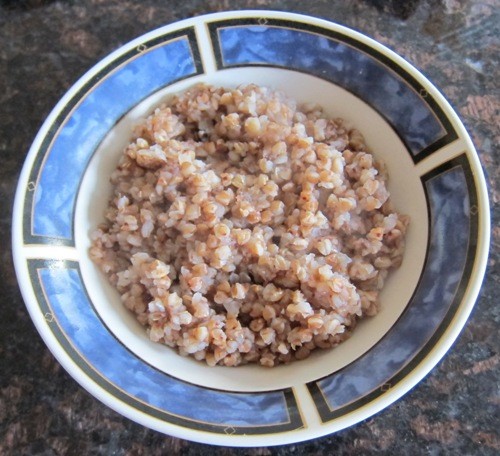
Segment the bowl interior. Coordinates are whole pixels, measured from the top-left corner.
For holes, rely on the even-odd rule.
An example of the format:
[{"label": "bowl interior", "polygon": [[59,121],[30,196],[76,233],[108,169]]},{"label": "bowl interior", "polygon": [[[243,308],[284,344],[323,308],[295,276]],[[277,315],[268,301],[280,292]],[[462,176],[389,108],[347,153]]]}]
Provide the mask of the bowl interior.
[{"label": "bowl interior", "polygon": [[[246,67],[220,70],[209,75],[197,76],[174,84],[149,96],[120,119],[100,144],[86,169],[77,199],[75,215],[75,240],[82,275],[88,294],[100,317],[115,337],[132,352],[147,363],[172,376],[202,386],[231,391],[267,391],[306,383],[323,377],[349,364],[375,345],[396,322],[404,310],[416,287],[425,261],[428,239],[428,215],[424,190],[414,164],[402,141],[384,118],[361,99],[337,85],[304,73],[269,67]],[[109,285],[106,278],[89,258],[90,234],[103,219],[111,192],[109,178],[124,148],[130,140],[133,126],[164,100],[198,82],[204,82],[219,86],[233,87],[246,83],[254,83],[281,90],[300,102],[315,102],[322,106],[329,117],[342,117],[362,132],[368,145],[376,158],[385,162],[389,173],[389,188],[394,205],[399,212],[410,215],[411,221],[406,240],[406,248],[402,266],[390,274],[381,295],[382,308],[377,316],[363,320],[349,339],[334,349],[316,351],[306,360],[268,369],[255,365],[248,365],[235,368],[219,367],[211,368],[190,358],[181,357],[171,348],[150,341],[144,329],[121,303],[118,292]]]}]

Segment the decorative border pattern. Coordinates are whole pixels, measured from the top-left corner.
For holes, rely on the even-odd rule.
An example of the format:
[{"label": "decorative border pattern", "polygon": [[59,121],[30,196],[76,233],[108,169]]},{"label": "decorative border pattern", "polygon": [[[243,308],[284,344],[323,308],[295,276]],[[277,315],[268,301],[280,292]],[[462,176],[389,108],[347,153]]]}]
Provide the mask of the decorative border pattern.
[{"label": "decorative border pattern", "polygon": [[[428,203],[430,224],[430,250],[418,285],[405,311],[387,334],[370,350],[357,360],[328,377],[307,384],[308,388],[323,421],[327,422],[358,409],[382,395],[412,372],[431,351],[448,328],[462,302],[476,257],[478,223],[477,194],[468,158],[464,154],[439,166],[421,177]],[[449,268],[448,281],[436,280],[435,271],[444,266]],[[452,215],[455,223],[445,223]],[[365,372],[370,372],[370,378],[363,378]],[[438,244],[446,250],[439,252]],[[391,351],[389,347],[398,348]],[[464,204],[468,209],[464,211]]]},{"label": "decorative border pattern", "polygon": [[[419,162],[437,150],[457,139],[458,135],[439,105],[417,80],[401,68],[385,55],[362,42],[338,32],[305,23],[285,20],[266,18],[264,13],[263,17],[215,21],[208,24],[214,50],[217,67],[221,69],[244,66],[269,66],[304,72],[336,84],[361,98],[385,118],[406,146],[414,162]],[[408,104],[412,104],[412,111],[419,116],[408,117]],[[344,67],[356,65],[356,71],[343,71]],[[352,78],[352,74],[358,74],[360,79]],[[314,53],[318,48],[322,50],[322,54]],[[429,134],[433,135],[422,142]]]},{"label": "decorative border pattern", "polygon": [[[145,97],[138,92],[124,93],[113,93],[113,87],[108,89],[119,108],[116,113],[107,110],[104,114],[106,119],[91,118],[79,124],[78,117],[78,110],[86,110],[98,117],[94,112],[101,99],[89,102],[90,95],[119,77],[126,83],[138,84],[142,82],[149,86],[147,96],[171,84],[204,72],[194,28],[190,27],[154,38],[119,56],[100,71],[82,86],[63,108],[50,127],[42,142],[32,167],[25,195],[23,232],[25,243],[60,245],[74,246],[74,212],[77,192],[86,167],[95,149],[113,125],[130,109],[142,101]],[[164,54],[173,46],[177,46],[176,51],[188,66],[173,65],[170,73],[160,74],[156,80],[141,81],[133,74],[148,63],[158,65],[162,59],[166,65]],[[64,178],[76,170],[81,172],[71,184],[71,188],[65,185]],[[71,225],[59,222],[64,218],[71,221]],[[53,213],[44,213],[44,209],[53,207]],[[60,139],[66,134],[66,141]],[[77,136],[79,144],[74,144]],[[86,101],[91,104],[85,108]],[[123,86],[124,91],[130,87]],[[62,192],[70,193],[69,197]],[[67,159],[61,160],[64,155]]]},{"label": "decorative border pattern", "polygon": [[85,289],[77,261],[28,260],[31,282],[37,298],[41,314],[45,316],[49,328],[74,363],[98,385],[110,394],[136,410],[170,423],[208,432],[238,434],[265,434],[290,431],[304,427],[293,391],[289,388],[278,391],[251,393],[229,392],[202,387],[177,379],[154,368],[131,352],[112,335],[95,310]]}]

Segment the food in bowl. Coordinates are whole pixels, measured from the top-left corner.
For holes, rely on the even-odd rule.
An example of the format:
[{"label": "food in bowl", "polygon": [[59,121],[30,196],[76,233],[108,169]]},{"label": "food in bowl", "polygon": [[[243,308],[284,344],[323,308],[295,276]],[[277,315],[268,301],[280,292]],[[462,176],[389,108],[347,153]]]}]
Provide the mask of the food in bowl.
[{"label": "food in bowl", "polygon": [[113,194],[104,223],[93,233],[90,254],[120,294],[124,304],[147,329],[150,339],[167,345],[210,365],[235,366],[253,362],[269,367],[305,358],[316,348],[332,348],[350,336],[360,318],[377,314],[380,306],[379,293],[390,270],[401,265],[408,217],[398,213],[391,205],[385,168],[369,151],[360,132],[341,119],[328,119],[318,106],[301,105],[281,92],[251,84],[234,89],[197,85],[158,108],[134,130],[133,140],[126,148],[111,178]]}]

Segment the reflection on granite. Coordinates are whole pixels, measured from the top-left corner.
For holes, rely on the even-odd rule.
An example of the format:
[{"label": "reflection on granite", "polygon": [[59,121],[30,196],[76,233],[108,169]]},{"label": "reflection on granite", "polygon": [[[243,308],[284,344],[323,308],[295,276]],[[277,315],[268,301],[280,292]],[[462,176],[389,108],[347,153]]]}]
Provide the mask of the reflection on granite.
[{"label": "reflection on granite", "polygon": [[93,398],[72,380],[48,352],[28,316],[14,274],[9,243],[12,205],[16,182],[29,146],[46,115],[74,81],[98,60],[120,45],[149,30],[179,19],[209,12],[240,8],[270,8],[301,12],[326,18],[359,30],[389,46],[424,72],[443,92],[461,116],[471,134],[489,178],[493,231],[488,273],[479,299],[469,322],[448,354],[425,380],[403,398],[368,421],[333,435],[302,444],[264,449],[219,449],[216,454],[228,455],[343,454],[496,454],[500,452],[499,421],[499,322],[497,289],[500,284],[500,212],[496,206],[500,199],[499,143],[500,103],[497,81],[500,19],[497,0],[416,0],[408,2],[369,0],[342,1],[338,0],[243,0],[236,3],[229,0],[147,0],[140,2],[117,0],[84,0],[77,2],[33,0],[0,0],[0,150],[3,159],[0,168],[0,235],[4,241],[0,254],[0,429],[0,454],[66,454],[141,455],[178,454],[193,455],[214,453],[214,448],[166,436],[142,427],[117,414]]}]

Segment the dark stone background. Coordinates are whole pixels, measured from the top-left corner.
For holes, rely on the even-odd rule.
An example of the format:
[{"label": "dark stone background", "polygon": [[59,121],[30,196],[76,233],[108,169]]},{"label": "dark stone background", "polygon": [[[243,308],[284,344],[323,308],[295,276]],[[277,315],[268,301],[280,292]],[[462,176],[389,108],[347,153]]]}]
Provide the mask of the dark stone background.
[{"label": "dark stone background", "polygon": [[[499,62],[500,10],[498,0],[415,0],[406,2],[375,0],[241,0],[177,0],[84,0],[80,1],[0,0],[0,237],[2,241],[0,252],[0,455],[7,455],[157,455],[161,454],[284,455],[372,454],[409,455],[428,454],[479,455],[500,454],[499,421],[499,324],[498,287],[500,279],[499,166],[500,113]],[[481,294],[470,320],[451,350],[426,379],[403,398],[371,419],[331,436],[300,444],[273,448],[237,449],[212,447],[165,436],[129,421],[100,403],[79,386],[58,364],[45,346],[30,320],[19,291],[12,263],[10,245],[12,204],[17,179],[30,144],[43,120],[66,90],[89,68],[112,50],[147,31],[176,20],[205,13],[240,8],[268,8],[302,12],[326,18],[365,33],[392,48],[425,73],[443,92],[462,118],[474,141],[489,179],[493,231],[488,271]]]}]

